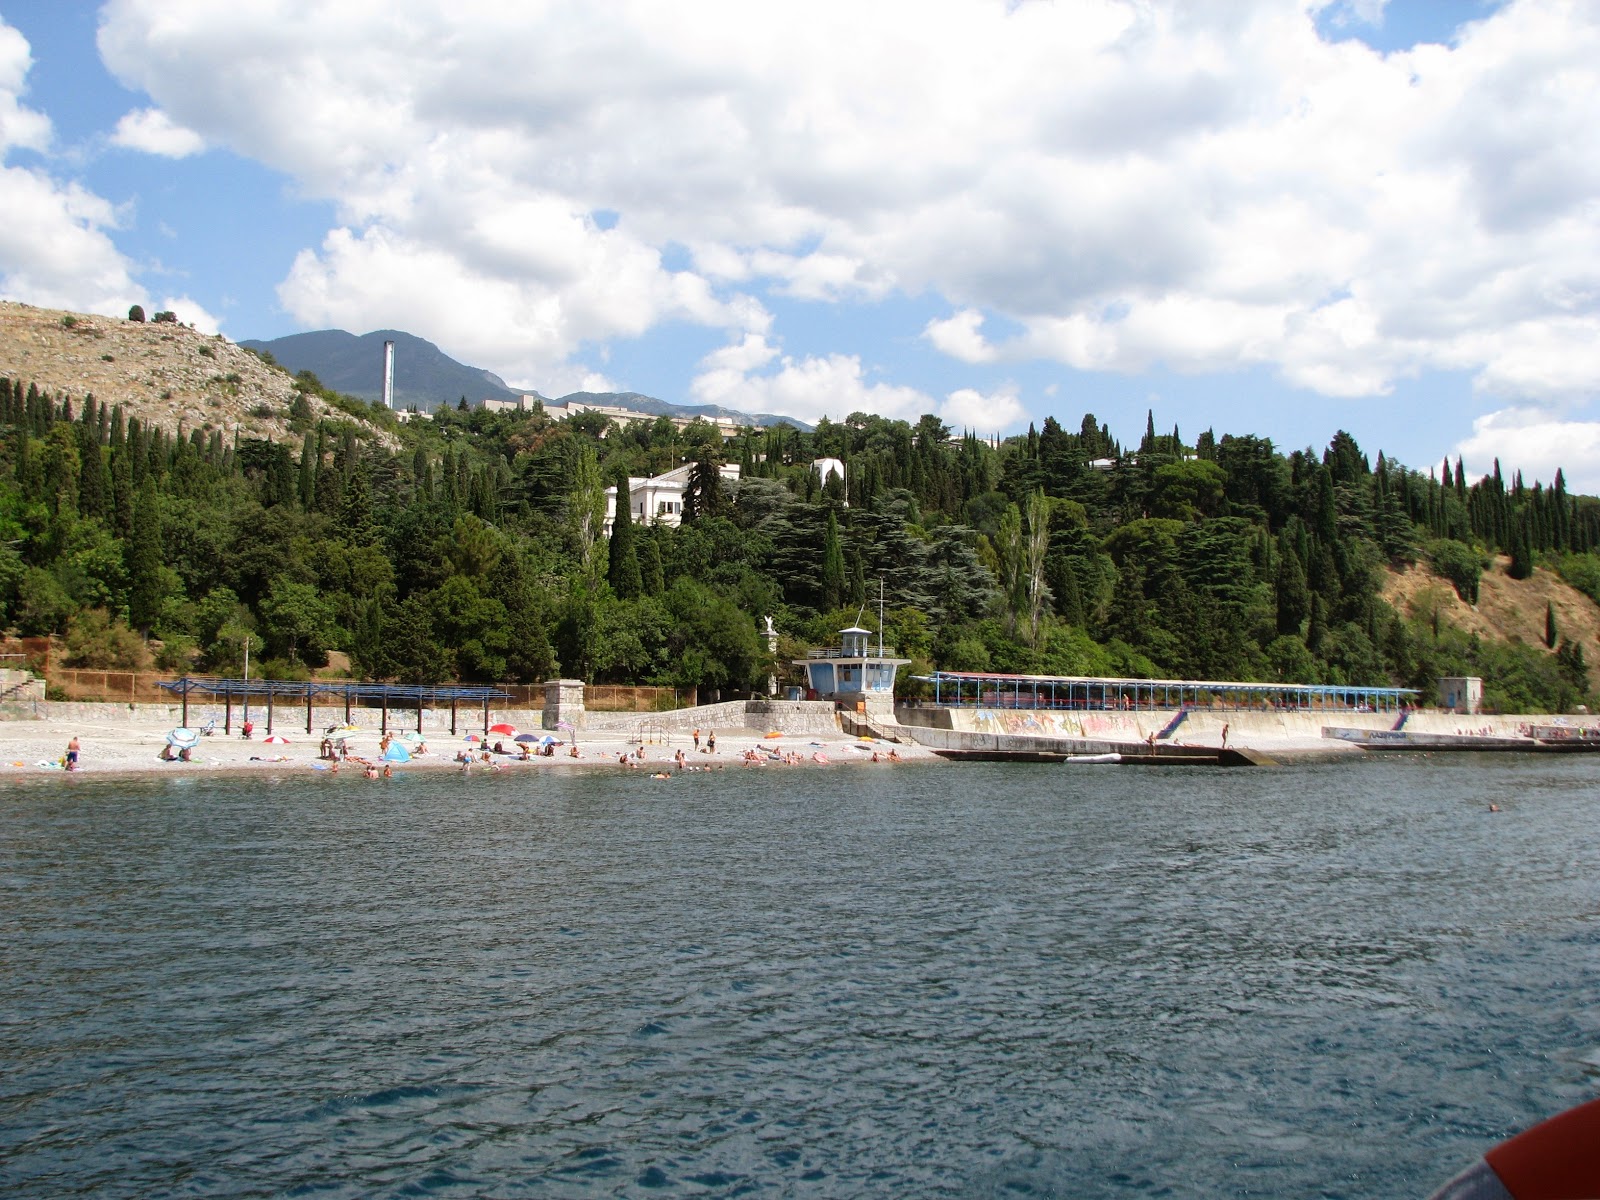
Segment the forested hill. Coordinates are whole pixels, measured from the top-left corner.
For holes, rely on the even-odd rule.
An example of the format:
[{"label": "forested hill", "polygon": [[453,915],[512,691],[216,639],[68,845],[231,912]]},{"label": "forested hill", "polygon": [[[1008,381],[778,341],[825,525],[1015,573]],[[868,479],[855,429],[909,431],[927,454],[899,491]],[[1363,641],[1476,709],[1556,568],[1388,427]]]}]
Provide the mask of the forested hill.
[{"label": "forested hill", "polygon": [[[340,650],[361,677],[419,681],[541,680],[556,671],[585,679],[744,689],[762,684],[770,665],[757,630],[769,614],[781,632],[779,663],[833,638],[885,584],[888,641],[916,662],[905,681],[932,668],[1071,674],[1404,684],[1432,698],[1439,675],[1483,675],[1491,702],[1506,710],[1564,710],[1588,699],[1592,630],[1555,602],[1555,575],[1591,599],[1600,595],[1600,501],[1566,494],[1563,478],[1526,482],[1513,468],[1469,481],[1457,462],[1419,470],[1370,454],[1341,431],[1322,449],[1284,453],[1259,435],[1157,432],[1152,418],[1138,443],[1123,445],[1091,415],[1043,425],[997,447],[952,433],[931,415],[913,424],[860,414],[813,429],[753,428],[727,444],[704,422],[680,431],[667,419],[617,429],[591,419],[448,410],[407,426],[302,377],[284,398],[240,394],[288,432],[276,438],[188,425],[183,435],[70,384],[42,386],[42,362],[0,386],[0,625],[24,634],[62,633],[71,658],[87,665],[133,664],[150,634],[164,667],[238,672],[246,634],[265,673],[300,676]],[[1498,554],[1508,579],[1547,587],[1549,613],[1524,620],[1519,641],[1453,627],[1454,606],[1383,591],[1398,572],[1420,570],[1484,612],[1485,566]],[[627,523],[604,536],[604,487],[622,477],[654,474],[695,460],[682,528]],[[843,460],[848,479],[820,485],[811,463],[821,456]],[[741,466],[739,483],[727,486],[715,468],[724,458]]]}]

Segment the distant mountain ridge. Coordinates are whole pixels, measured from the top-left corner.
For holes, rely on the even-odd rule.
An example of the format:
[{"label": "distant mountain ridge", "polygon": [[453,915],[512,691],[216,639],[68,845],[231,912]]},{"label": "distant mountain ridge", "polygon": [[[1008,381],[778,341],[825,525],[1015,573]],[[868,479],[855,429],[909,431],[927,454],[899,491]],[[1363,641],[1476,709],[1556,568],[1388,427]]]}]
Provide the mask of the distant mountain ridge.
[{"label": "distant mountain ridge", "polygon": [[269,341],[249,340],[238,343],[245,348],[265,352],[291,373],[309,370],[329,389],[371,401],[382,400],[384,342],[395,341],[395,408],[432,411],[444,404],[454,404],[463,396],[472,404],[484,399],[515,400],[521,395],[493,373],[458,363],[425,339],[397,330],[381,330],[358,336],[345,331],[331,329],[291,335]]},{"label": "distant mountain ridge", "polygon": [[426,340],[398,330],[380,330],[361,335],[331,329],[291,335],[271,340],[244,340],[238,345],[267,354],[291,373],[309,370],[329,389],[371,401],[382,400],[384,341],[395,342],[394,407],[430,412],[465,398],[471,406],[484,400],[513,401],[524,395],[535,395],[548,404],[578,403],[622,409],[657,416],[727,418],[757,426],[787,423],[809,432],[811,426],[789,417],[772,414],[748,414],[716,405],[679,405],[636,392],[599,393],[577,392],[553,399],[534,391],[525,392],[513,389],[494,373],[457,362]]}]

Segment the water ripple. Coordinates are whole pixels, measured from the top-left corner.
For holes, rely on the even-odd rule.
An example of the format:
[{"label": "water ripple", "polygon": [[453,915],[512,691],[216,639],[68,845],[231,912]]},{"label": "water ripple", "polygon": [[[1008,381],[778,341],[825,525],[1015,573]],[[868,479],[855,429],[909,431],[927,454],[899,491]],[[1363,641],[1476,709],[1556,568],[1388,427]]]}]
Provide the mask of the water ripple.
[{"label": "water ripple", "polygon": [[1073,1197],[1423,1194],[1495,1140],[1600,1089],[1600,854],[1592,834],[1599,763],[1466,758],[1239,772],[1157,770],[1084,773],[1009,766],[693,776],[662,785],[628,776],[408,778],[394,786],[311,779],[15,787],[0,802],[0,901],[9,917],[0,967],[0,1175],[6,1196],[948,1195]]}]

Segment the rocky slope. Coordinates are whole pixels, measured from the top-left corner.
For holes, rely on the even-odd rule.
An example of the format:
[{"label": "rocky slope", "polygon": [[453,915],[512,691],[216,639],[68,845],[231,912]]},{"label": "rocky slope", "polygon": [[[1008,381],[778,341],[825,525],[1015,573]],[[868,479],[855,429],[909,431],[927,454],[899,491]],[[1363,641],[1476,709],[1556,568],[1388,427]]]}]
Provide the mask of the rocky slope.
[{"label": "rocky slope", "polygon": [[[171,430],[222,429],[230,436],[289,439],[288,411],[294,395],[292,377],[218,335],[206,335],[176,323],[133,322],[122,319],[41,308],[14,302],[0,302],[0,376],[37,385],[42,392],[71,397],[76,404],[87,393],[104,403],[121,404],[126,414]],[[312,398],[312,410],[320,416],[327,406]]]},{"label": "rocky slope", "polygon": [[1425,565],[1415,565],[1402,572],[1390,572],[1382,596],[1402,614],[1428,617],[1436,610],[1444,624],[1484,638],[1543,647],[1547,603],[1553,606],[1559,634],[1582,645],[1589,668],[1590,687],[1600,692],[1600,606],[1547,569],[1537,568],[1527,580],[1513,580],[1507,572],[1510,559],[1502,556],[1481,576],[1478,606],[1468,605],[1458,597],[1450,583],[1431,574]]}]

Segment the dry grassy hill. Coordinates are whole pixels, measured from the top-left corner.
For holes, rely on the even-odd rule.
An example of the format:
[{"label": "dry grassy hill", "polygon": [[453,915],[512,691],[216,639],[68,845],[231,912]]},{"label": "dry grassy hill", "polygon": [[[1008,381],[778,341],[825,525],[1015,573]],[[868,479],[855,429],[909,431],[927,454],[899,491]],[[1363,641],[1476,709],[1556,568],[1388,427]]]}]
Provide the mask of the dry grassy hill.
[{"label": "dry grassy hill", "polygon": [[[169,430],[220,429],[231,435],[289,440],[288,411],[294,395],[292,377],[218,335],[206,335],[176,323],[137,322],[0,301],[0,376],[38,385],[41,390],[78,401],[92,393],[99,402],[122,405],[126,414]],[[312,398],[313,412],[320,416],[327,406]]]},{"label": "dry grassy hill", "polygon": [[1403,572],[1390,572],[1382,597],[1403,614],[1427,618],[1436,610],[1444,624],[1484,638],[1543,647],[1547,603],[1553,606],[1559,633],[1583,645],[1592,690],[1600,688],[1600,607],[1548,569],[1537,568],[1527,580],[1514,580],[1508,575],[1509,557],[1498,557],[1481,579],[1478,606],[1469,606],[1458,597],[1450,583],[1431,574],[1425,566],[1414,565]]}]

